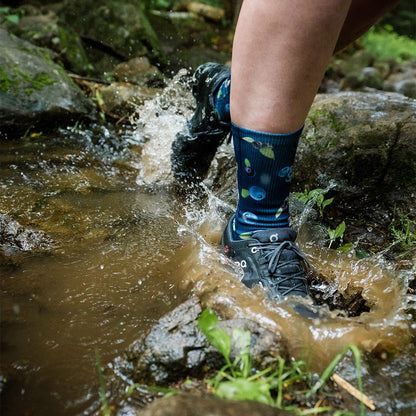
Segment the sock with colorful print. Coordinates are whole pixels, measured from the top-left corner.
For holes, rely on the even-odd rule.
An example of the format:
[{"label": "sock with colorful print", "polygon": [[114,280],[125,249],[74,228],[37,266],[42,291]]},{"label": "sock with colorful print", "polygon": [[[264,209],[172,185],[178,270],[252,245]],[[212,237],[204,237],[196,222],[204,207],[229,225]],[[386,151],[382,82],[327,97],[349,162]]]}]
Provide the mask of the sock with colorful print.
[{"label": "sock with colorful print", "polygon": [[230,90],[231,76],[228,76],[223,82],[216,93],[214,99],[215,108],[219,118],[219,120],[227,122],[230,121]]},{"label": "sock with colorful print", "polygon": [[275,134],[259,132],[241,128],[232,123],[232,132],[238,171],[237,175],[239,198],[233,229],[234,238],[245,239],[250,238],[254,230],[278,227],[289,227],[288,199],[292,170],[298,143],[302,128],[292,133],[286,134]]}]

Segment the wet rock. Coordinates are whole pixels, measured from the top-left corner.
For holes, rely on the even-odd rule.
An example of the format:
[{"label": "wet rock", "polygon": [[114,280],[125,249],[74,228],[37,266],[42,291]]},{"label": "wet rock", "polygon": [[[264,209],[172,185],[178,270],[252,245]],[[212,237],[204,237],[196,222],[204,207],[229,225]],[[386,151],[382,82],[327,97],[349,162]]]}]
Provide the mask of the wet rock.
[{"label": "wet rock", "polygon": [[23,12],[23,16],[19,19],[17,23],[7,22],[6,26],[11,33],[37,46],[47,48],[55,53],[54,59],[57,63],[61,63],[67,69],[78,74],[87,75],[91,72],[92,66],[88,59],[80,37],[72,30],[61,25],[58,17],[52,10],[40,9],[33,6],[25,5],[15,11],[15,13]]},{"label": "wet rock", "polygon": [[[298,151],[292,181],[294,190],[300,190],[326,187],[333,181],[336,185],[334,192],[335,199],[333,207],[340,210],[344,216],[359,213],[384,225],[390,222],[394,211],[399,215],[416,215],[414,200],[416,189],[416,146],[414,139],[416,128],[416,101],[395,94],[377,93],[340,93],[332,95],[323,95],[317,97],[306,121],[303,136]],[[366,213],[362,212],[363,203],[367,206]]]},{"label": "wet rock", "polygon": [[361,49],[348,56],[344,55],[340,57],[343,59],[339,59],[331,64],[336,67],[338,72],[344,75],[352,72],[359,71],[364,68],[372,66],[375,60],[373,53],[364,49]]},{"label": "wet rock", "polygon": [[167,58],[167,66],[174,74],[181,69],[190,67],[194,70],[200,65],[206,62],[214,62],[225,63],[229,61],[231,57],[231,43],[227,37],[229,29],[221,27],[218,23],[214,23],[198,17],[192,13],[171,11],[167,12],[159,11],[153,11],[149,19],[156,32]]},{"label": "wet rock", "polygon": [[117,414],[120,416],[134,415],[141,416],[237,416],[241,415],[260,416],[288,416],[294,414],[283,410],[278,409],[259,403],[248,401],[233,402],[233,401],[220,399],[212,396],[202,396],[187,394],[181,394],[181,395],[169,397],[169,398],[155,401],[144,410],[137,410],[131,409],[131,413],[122,412]]},{"label": "wet rock", "polygon": [[139,106],[143,104],[146,100],[154,98],[155,95],[161,91],[160,89],[151,88],[143,86],[134,85],[129,83],[115,82],[110,85],[107,85],[88,83],[89,87],[92,91],[92,95],[96,97],[100,109],[106,114],[118,119],[130,116],[137,112]]},{"label": "wet rock", "polygon": [[383,88],[387,91],[392,91],[400,93],[408,97],[412,98],[416,98],[416,62],[414,61],[409,63],[405,66],[401,67],[399,71],[393,74],[385,80]]},{"label": "wet rock", "polygon": [[342,81],[341,84],[341,90],[356,90],[361,89],[365,87],[377,89],[382,89],[383,83],[383,79],[381,75],[377,69],[373,67],[366,67],[359,70],[348,73]]},{"label": "wet rock", "polygon": [[121,0],[116,2],[109,0],[92,1],[78,0],[65,0],[57,13],[62,20],[80,35],[89,45],[87,52],[92,62],[95,49],[111,54],[120,61],[139,56],[147,56],[151,59],[161,62],[165,62],[165,57],[155,33],[141,7],[134,2]]},{"label": "wet rock", "polygon": [[66,123],[70,120],[93,115],[93,106],[78,87],[73,83],[60,66],[53,62],[47,50],[35,46],[10,34],[0,27],[0,69],[1,73],[0,92],[0,129],[4,132],[23,132],[32,125],[42,125],[50,127],[60,121]]},{"label": "wet rock", "polygon": [[[414,388],[416,381],[415,362],[416,346],[411,342],[404,350],[393,354],[388,354],[383,349],[377,350],[370,356],[363,360],[361,364],[361,370],[363,377],[364,393],[374,400],[376,405],[376,409],[370,413],[375,416],[404,415],[413,415],[416,407],[416,392]],[[335,372],[351,384],[356,386],[358,385],[357,374],[355,369],[356,365],[352,357],[345,356],[338,365]],[[356,414],[360,414],[360,403],[346,391],[340,388],[338,394],[342,397],[343,406]]]},{"label": "wet rock", "polygon": [[8,215],[4,215],[0,213],[0,266],[14,267],[20,264],[23,255],[30,253],[37,253],[38,254],[47,252],[56,246],[56,243],[48,234],[41,230],[35,230],[26,228],[13,219]]},{"label": "wet rock", "polygon": [[7,248],[25,252],[41,250],[49,250],[54,246],[55,242],[48,234],[40,230],[32,230],[24,227],[8,215],[4,215],[0,214],[0,247],[7,250]]},{"label": "wet rock", "polygon": [[125,62],[121,63],[114,68],[113,73],[116,80],[120,82],[133,83],[133,84],[149,86],[164,86],[163,76],[156,66],[152,65],[147,57],[137,57]]},{"label": "wet rock", "polygon": [[[206,338],[197,325],[197,320],[202,311],[201,304],[197,298],[192,298],[163,317],[159,321],[151,330],[147,336],[134,342],[127,350],[123,357],[116,360],[116,370],[136,382],[148,384],[166,384],[190,376],[200,377],[222,367],[226,363],[220,353],[209,344]],[[258,323],[245,319],[234,319],[219,322],[218,327],[224,330],[231,336],[233,329],[238,328],[251,333],[251,344],[250,351],[253,357],[253,367],[257,369],[263,369],[276,364],[276,356],[280,355],[284,357],[287,355],[286,348],[278,334],[273,333],[261,327]],[[233,345],[230,356],[232,361],[238,354],[237,350]]]}]

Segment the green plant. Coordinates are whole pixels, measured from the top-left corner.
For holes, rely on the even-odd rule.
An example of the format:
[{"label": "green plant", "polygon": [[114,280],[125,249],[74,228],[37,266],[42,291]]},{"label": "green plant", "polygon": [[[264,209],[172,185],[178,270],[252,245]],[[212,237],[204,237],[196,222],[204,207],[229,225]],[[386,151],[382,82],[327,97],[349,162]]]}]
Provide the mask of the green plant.
[{"label": "green plant", "polygon": [[100,392],[101,408],[102,412],[104,416],[110,416],[110,410],[107,403],[106,396],[105,384],[103,374],[100,353],[98,349],[99,348],[95,348],[95,360],[97,368],[99,380],[100,387],[99,394]]},{"label": "green plant", "polygon": [[377,59],[383,59],[392,58],[399,62],[401,62],[407,59],[416,58],[416,41],[405,36],[402,36],[395,33],[393,27],[389,25],[386,25],[380,30],[373,27],[366,33],[360,39],[365,48],[374,54]]},{"label": "green plant", "polygon": [[10,14],[10,7],[0,7],[0,14],[4,14],[5,15],[4,18],[12,23],[18,24],[20,19],[19,15],[14,13],[12,14]]},{"label": "green plant", "polygon": [[345,221],[344,221],[338,225],[335,229],[328,228],[328,232],[330,240],[329,244],[329,248],[330,248],[337,238],[341,238],[342,240],[346,227]]},{"label": "green plant", "polygon": [[[360,392],[362,392],[362,384],[360,372],[360,354],[357,347],[350,345],[341,353],[337,355],[315,384],[311,388],[309,383],[312,377],[307,365],[304,361],[292,361],[288,364],[283,357],[277,356],[277,370],[273,372],[271,368],[253,373],[251,366],[252,358],[249,351],[251,336],[248,331],[234,330],[231,339],[225,331],[217,327],[219,317],[210,309],[205,309],[198,320],[198,326],[210,342],[223,356],[226,363],[218,372],[215,378],[207,381],[212,387],[215,395],[223,398],[237,400],[252,400],[286,410],[295,411],[297,415],[305,415],[331,411],[331,407],[325,407],[302,410],[296,405],[288,406],[284,405],[284,395],[289,387],[294,391],[297,385],[303,390],[296,392],[305,395],[305,386],[307,386],[306,399],[320,391],[330,377],[339,361],[348,350],[352,351],[355,357]],[[231,362],[230,355],[232,339],[240,354]],[[333,414],[337,416],[346,415],[354,415],[350,412],[344,411],[337,411]],[[360,415],[365,416],[364,408],[362,403]]]},{"label": "green plant", "polygon": [[329,191],[319,188],[308,191],[306,190],[302,193],[295,192],[294,194],[301,202],[306,203],[313,199],[318,208],[321,216],[323,217],[324,210],[326,206],[327,206],[333,202],[334,198],[325,199],[325,194]]},{"label": "green plant", "polygon": [[416,221],[410,219],[407,215],[395,220],[390,224],[389,229],[395,240],[400,243],[402,249],[406,249],[416,244]]}]

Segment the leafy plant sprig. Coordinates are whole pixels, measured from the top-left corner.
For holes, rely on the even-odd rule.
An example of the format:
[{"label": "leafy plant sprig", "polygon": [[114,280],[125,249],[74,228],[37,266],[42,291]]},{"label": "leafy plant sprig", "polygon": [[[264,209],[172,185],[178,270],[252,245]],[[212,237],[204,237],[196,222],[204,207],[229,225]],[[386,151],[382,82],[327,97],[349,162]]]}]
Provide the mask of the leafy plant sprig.
[{"label": "leafy plant sprig", "polygon": [[328,191],[320,188],[316,188],[308,192],[306,189],[303,193],[295,192],[294,194],[301,202],[306,203],[314,199],[320,214],[323,218],[324,209],[333,202],[334,198],[325,199],[325,195]]},{"label": "leafy plant sprig", "polygon": [[334,229],[328,228],[328,232],[330,240],[329,244],[329,248],[330,248],[337,238],[343,238],[346,227],[345,221],[343,221]]},{"label": "leafy plant sprig", "polygon": [[[270,368],[252,374],[252,358],[249,351],[251,336],[249,332],[235,329],[231,339],[225,331],[217,327],[219,320],[215,313],[210,309],[205,309],[198,320],[198,326],[210,342],[224,357],[226,364],[220,369],[215,378],[206,382],[213,386],[213,393],[222,398],[237,400],[253,400],[282,409],[294,411],[301,416],[331,411],[333,409],[327,406],[319,408],[307,409],[300,409],[296,406],[285,406],[283,402],[284,390],[289,386],[299,382],[308,382],[312,377],[305,361],[295,361],[287,365],[284,358],[277,356],[277,370],[273,372]],[[318,381],[306,392],[306,399],[319,392],[331,376],[336,366],[348,350],[352,351],[356,361],[356,366],[359,389],[362,395],[362,389],[360,353],[357,347],[349,344],[342,353],[338,354],[322,374]],[[232,339],[240,352],[233,362],[230,358],[231,344]],[[355,413],[343,410],[334,411],[334,416],[351,416]],[[365,416],[365,409],[361,401],[361,416]]]}]

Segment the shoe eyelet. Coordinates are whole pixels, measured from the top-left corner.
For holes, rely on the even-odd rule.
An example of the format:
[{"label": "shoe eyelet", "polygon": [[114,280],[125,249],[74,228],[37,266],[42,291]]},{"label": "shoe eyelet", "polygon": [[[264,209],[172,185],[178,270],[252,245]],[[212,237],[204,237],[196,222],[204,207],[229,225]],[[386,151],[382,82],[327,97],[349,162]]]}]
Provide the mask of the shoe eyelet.
[{"label": "shoe eyelet", "polygon": [[258,252],[259,250],[259,248],[257,247],[252,247],[251,249],[251,253],[254,254]]}]

